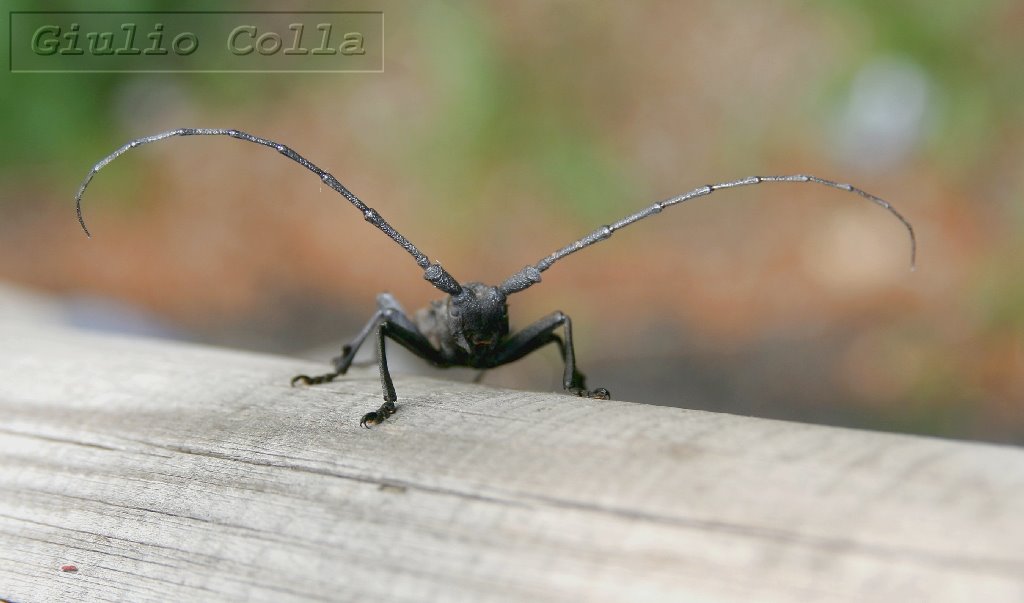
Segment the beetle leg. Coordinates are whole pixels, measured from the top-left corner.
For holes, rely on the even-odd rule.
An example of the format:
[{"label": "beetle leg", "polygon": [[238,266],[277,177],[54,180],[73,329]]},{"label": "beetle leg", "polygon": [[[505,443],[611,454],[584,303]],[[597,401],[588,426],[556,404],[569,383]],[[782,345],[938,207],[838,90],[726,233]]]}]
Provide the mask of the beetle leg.
[{"label": "beetle leg", "polygon": [[436,350],[408,317],[397,309],[389,308],[382,311],[384,316],[377,329],[377,354],[384,402],[379,409],[365,414],[360,421],[360,425],[367,428],[380,423],[396,412],[397,397],[387,364],[385,345],[385,338],[390,338],[418,356],[437,366],[447,366],[447,362],[440,351]]},{"label": "beetle leg", "polygon": [[[562,312],[557,311],[533,323],[508,338],[495,350],[493,366],[499,366],[517,360],[547,344],[554,342],[558,344],[564,360],[563,387],[566,392],[574,395],[599,399],[610,399],[610,394],[606,388],[586,389],[585,376],[577,370],[573,345],[571,319]],[[564,340],[553,332],[560,327],[564,327]]]},{"label": "beetle leg", "polygon": [[377,352],[384,402],[376,411],[364,414],[359,423],[364,427],[378,424],[396,412],[397,397],[387,364],[384,342],[385,337],[391,338],[416,355],[437,366],[448,366],[448,362],[405,314],[394,298],[387,294],[381,294],[378,298],[379,309],[356,336],[342,348],[342,354],[332,360],[335,371],[317,376],[298,375],[292,379],[291,384],[313,385],[329,382],[346,372],[350,366],[358,349],[373,332],[377,331]]},{"label": "beetle leg", "polygon": [[297,375],[291,381],[292,387],[299,383],[305,385],[313,385],[325,383],[332,381],[337,377],[346,373],[352,362],[358,350],[370,334],[377,326],[384,317],[385,310],[378,310],[356,336],[348,343],[342,346],[341,355],[332,359],[334,371],[317,376]]},{"label": "beetle leg", "polygon": [[[335,371],[316,376],[298,375],[291,380],[292,387],[299,383],[306,385],[312,385],[326,383],[347,372],[361,346],[383,319],[400,320],[407,329],[417,330],[414,324],[405,316],[404,311],[398,302],[391,294],[382,293],[377,296],[378,309],[357,335],[350,341],[342,346],[340,355],[333,358],[332,363]],[[413,349],[413,353],[425,357],[417,351]]]}]

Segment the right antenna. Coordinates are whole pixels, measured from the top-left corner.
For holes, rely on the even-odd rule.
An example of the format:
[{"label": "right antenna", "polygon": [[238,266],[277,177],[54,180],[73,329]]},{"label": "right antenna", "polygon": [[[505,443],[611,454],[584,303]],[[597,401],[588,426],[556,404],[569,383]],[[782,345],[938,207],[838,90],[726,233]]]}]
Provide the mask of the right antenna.
[{"label": "right antenna", "polygon": [[460,283],[439,264],[433,262],[414,245],[394,228],[375,210],[364,203],[331,174],[320,168],[304,157],[285,145],[235,129],[203,128],[180,128],[148,136],[131,140],[94,165],[82,182],[75,196],[76,214],[80,225],[86,235],[91,237],[83,216],[81,202],[84,193],[94,176],[104,167],[123,154],[136,147],[173,137],[184,136],[226,136],[256,144],[273,149],[317,175],[322,182],[345,198],[358,210],[363,214],[364,219],[384,233],[413,257],[419,267],[424,270],[424,278],[437,288],[451,295],[459,293],[462,289]]},{"label": "right antenna", "polygon": [[910,269],[916,270],[916,238],[912,224],[888,202],[881,198],[849,184],[836,182],[810,175],[785,175],[783,176],[753,176],[733,181],[703,186],[688,192],[651,205],[612,224],[603,226],[582,238],[554,252],[534,265],[527,266],[504,281],[498,288],[507,295],[523,290],[541,281],[541,273],[556,262],[573,253],[610,237],[615,231],[655,214],[659,213],[666,208],[695,198],[709,195],[717,190],[759,184],[767,182],[791,182],[814,183],[854,193],[884,208],[899,220],[906,228],[910,241]]}]

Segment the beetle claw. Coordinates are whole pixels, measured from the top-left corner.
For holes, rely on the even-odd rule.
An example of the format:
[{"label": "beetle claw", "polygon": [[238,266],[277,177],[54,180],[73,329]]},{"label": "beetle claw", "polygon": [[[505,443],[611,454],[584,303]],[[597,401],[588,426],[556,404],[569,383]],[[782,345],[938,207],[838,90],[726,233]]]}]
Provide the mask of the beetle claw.
[{"label": "beetle claw", "polygon": [[386,401],[377,411],[367,413],[361,418],[360,423],[361,427],[369,429],[371,426],[378,425],[397,411],[396,407],[394,403],[390,401]]}]

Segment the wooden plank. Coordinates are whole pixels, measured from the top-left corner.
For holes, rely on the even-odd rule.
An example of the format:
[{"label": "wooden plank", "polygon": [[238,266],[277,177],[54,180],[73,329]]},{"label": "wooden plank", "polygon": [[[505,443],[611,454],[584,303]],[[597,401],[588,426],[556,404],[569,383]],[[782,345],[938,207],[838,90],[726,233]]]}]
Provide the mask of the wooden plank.
[{"label": "wooden plank", "polygon": [[16,601],[318,600],[387,601],[467,600],[718,601],[1024,601],[1024,451],[1016,448],[858,431],[552,394],[502,390],[421,378],[399,378],[400,412],[373,431],[358,428],[358,416],[379,404],[376,372],[366,368],[326,387],[289,388],[291,375],[321,368],[290,359],[155,341],[125,339],[4,323],[0,332],[0,598]]}]

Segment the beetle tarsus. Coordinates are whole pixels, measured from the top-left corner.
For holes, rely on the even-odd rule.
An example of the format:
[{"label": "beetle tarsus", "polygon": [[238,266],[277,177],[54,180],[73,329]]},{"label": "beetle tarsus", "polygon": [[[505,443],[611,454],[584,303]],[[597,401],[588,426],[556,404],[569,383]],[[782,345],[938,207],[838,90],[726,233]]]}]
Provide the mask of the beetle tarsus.
[{"label": "beetle tarsus", "polygon": [[333,372],[311,377],[303,374],[293,377],[290,382],[292,388],[298,384],[307,385],[316,385],[330,382],[343,373],[339,372]]},{"label": "beetle tarsus", "polygon": [[387,401],[376,411],[367,413],[361,418],[360,423],[361,427],[369,429],[371,426],[378,425],[396,412],[395,402]]},{"label": "beetle tarsus", "polygon": [[571,394],[581,397],[585,397],[593,399],[607,400],[611,400],[610,392],[605,388],[597,388],[593,390],[586,390],[588,389],[574,387],[566,390]]}]

